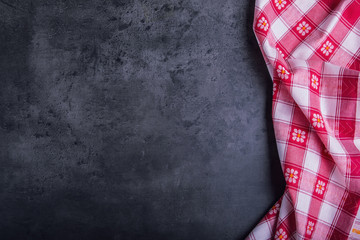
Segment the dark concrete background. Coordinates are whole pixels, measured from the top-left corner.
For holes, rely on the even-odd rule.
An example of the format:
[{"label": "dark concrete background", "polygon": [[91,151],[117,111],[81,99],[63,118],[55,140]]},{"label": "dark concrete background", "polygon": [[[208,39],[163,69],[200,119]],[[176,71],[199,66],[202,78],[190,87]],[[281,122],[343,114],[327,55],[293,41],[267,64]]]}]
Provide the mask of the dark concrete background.
[{"label": "dark concrete background", "polygon": [[0,239],[243,239],[282,193],[284,187],[275,145],[271,120],[271,81],[251,28],[253,16],[254,2],[243,0],[137,1],[125,0],[54,0],[0,0],[0,125]]}]

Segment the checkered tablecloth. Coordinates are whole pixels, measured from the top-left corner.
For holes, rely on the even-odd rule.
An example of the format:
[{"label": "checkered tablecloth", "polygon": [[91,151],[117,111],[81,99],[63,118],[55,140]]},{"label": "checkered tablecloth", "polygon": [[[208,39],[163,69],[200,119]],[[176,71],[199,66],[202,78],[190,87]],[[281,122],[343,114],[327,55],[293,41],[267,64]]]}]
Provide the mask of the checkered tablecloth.
[{"label": "checkered tablecloth", "polygon": [[355,0],[256,0],[253,28],[273,82],[273,94],[272,115],[278,151],[286,184],[285,192],[247,238],[260,240],[271,239],[360,239],[360,215],[358,211],[360,200],[360,61],[360,2]]}]

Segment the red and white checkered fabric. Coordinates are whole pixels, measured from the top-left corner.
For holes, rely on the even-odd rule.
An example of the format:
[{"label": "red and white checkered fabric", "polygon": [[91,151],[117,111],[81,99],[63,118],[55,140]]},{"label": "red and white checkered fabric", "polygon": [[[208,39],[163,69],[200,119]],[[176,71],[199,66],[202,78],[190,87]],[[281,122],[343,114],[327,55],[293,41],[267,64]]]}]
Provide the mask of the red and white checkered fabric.
[{"label": "red and white checkered fabric", "polygon": [[360,216],[358,212],[360,200],[360,83],[359,79],[360,71],[360,0],[256,0],[254,23],[253,28],[273,82],[273,102],[272,115],[278,151],[286,183],[286,189],[280,200],[275,204],[247,238],[260,240],[271,239],[360,239]]}]

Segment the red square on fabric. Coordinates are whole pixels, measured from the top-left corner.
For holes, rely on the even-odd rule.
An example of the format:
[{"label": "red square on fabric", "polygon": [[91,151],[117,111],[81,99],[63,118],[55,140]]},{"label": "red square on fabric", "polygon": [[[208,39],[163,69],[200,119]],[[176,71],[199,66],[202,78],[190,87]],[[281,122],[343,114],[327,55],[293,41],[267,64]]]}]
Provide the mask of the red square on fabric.
[{"label": "red square on fabric", "polygon": [[360,157],[356,156],[352,156],[351,159],[351,175],[354,176],[360,176]]},{"label": "red square on fabric", "polygon": [[333,161],[331,156],[329,152],[326,148],[324,145],[321,151],[321,156],[326,159],[332,161]]},{"label": "red square on fabric", "polygon": [[272,0],[271,3],[272,6],[275,12],[279,15],[290,5],[292,4],[291,1],[292,0]]},{"label": "red square on fabric", "polygon": [[319,174],[323,177],[329,178],[332,171],[334,167],[334,163],[332,161],[328,161],[328,160],[323,158],[322,156],[321,158],[321,162],[319,172]]},{"label": "red square on fabric", "polygon": [[360,71],[360,58],[357,56],[353,58],[353,62],[349,68],[355,70]]},{"label": "red square on fabric", "polygon": [[359,196],[357,194],[350,192],[349,193],[345,201],[343,208],[346,212],[353,216],[356,216],[359,206],[360,200]]},{"label": "red square on fabric", "polygon": [[343,20],[350,26],[354,25],[354,23],[358,20],[359,16],[359,7],[360,7],[358,2],[356,1],[352,1],[342,14],[341,19]]},{"label": "red square on fabric", "polygon": [[336,229],[335,228],[331,236],[331,240],[343,240],[348,238],[348,235],[343,233]]},{"label": "red square on fabric", "polygon": [[354,126],[355,124],[355,120],[356,116],[357,106],[359,101],[355,99],[346,98],[342,98],[340,102],[340,119],[351,119],[351,121],[354,121]]},{"label": "red square on fabric", "polygon": [[270,218],[273,217],[276,217],[279,212],[280,208],[280,206],[281,202],[276,202],[271,208],[268,214],[269,219]]},{"label": "red square on fabric", "polygon": [[322,42],[316,51],[317,55],[321,57],[324,61],[328,61],[334,54],[334,52],[338,49],[339,45],[338,44],[333,38],[329,37]]},{"label": "red square on fabric", "polygon": [[322,201],[317,198],[312,198],[310,208],[309,216],[315,219],[316,218],[318,217],[318,213],[321,207],[322,203]]},{"label": "red square on fabric", "polygon": [[345,212],[341,212],[341,213],[338,220],[336,225],[336,229],[338,229],[345,232],[350,232],[351,230],[352,225],[348,223],[352,223],[354,219],[354,215],[353,217],[348,214]]},{"label": "red square on fabric", "polygon": [[290,234],[287,229],[282,223],[277,229],[276,227],[275,233],[275,237],[278,239],[286,239],[288,238]]},{"label": "red square on fabric", "polygon": [[343,138],[354,137],[355,133],[355,121],[353,120],[348,120],[340,119],[339,122],[339,137]]},{"label": "red square on fabric", "polygon": [[309,124],[305,116],[302,111],[299,107],[295,107],[294,112],[293,120],[293,124],[302,126],[302,127],[306,128]]},{"label": "red square on fabric", "polygon": [[296,223],[295,213],[293,210],[289,215],[281,224],[282,227],[289,233],[289,232],[291,233],[295,230],[297,229],[295,229]]},{"label": "red square on fabric", "polygon": [[330,13],[332,9],[333,11],[341,1],[342,0],[320,0],[321,5],[323,5],[328,11],[328,13]]},{"label": "red square on fabric", "polygon": [[315,28],[315,26],[307,19],[309,18],[304,17],[292,27],[292,31],[299,39],[304,40]]},{"label": "red square on fabric", "polygon": [[342,97],[356,99],[358,95],[358,76],[359,78],[358,73],[354,74],[354,72],[350,70],[344,70],[344,71],[343,75],[341,79],[342,83]]},{"label": "red square on fabric", "polygon": [[311,124],[312,127],[318,132],[326,132],[325,124],[324,119],[320,112],[318,111],[311,110],[310,113],[309,120]]},{"label": "red square on fabric", "polygon": [[307,238],[311,238],[313,232],[315,228],[316,224],[317,221],[313,218],[309,218],[307,222],[305,228],[306,226],[305,230],[305,234],[304,234]]},{"label": "red square on fabric", "polygon": [[280,62],[279,61],[276,65],[276,69],[274,69],[274,76],[278,79],[285,83],[291,83],[291,75],[290,70],[287,65]]},{"label": "red square on fabric", "polygon": [[284,173],[285,180],[288,186],[296,187],[298,186],[301,173],[300,168],[290,165],[286,165],[284,169],[285,170]]},{"label": "red square on fabric", "polygon": [[328,183],[327,182],[324,178],[318,177],[317,178],[315,182],[314,189],[314,193],[313,191],[314,196],[316,196],[320,198],[323,198],[326,190],[327,188]]},{"label": "red square on fabric", "polygon": [[305,148],[308,138],[308,131],[307,129],[295,126],[292,126],[291,132],[289,138],[289,142],[299,146],[304,146]]},{"label": "red square on fabric", "polygon": [[265,36],[267,35],[270,25],[269,21],[265,14],[263,13],[261,13],[257,19],[255,24],[255,28],[254,28],[256,32]]},{"label": "red square on fabric", "polygon": [[320,84],[321,78],[320,80],[320,75],[314,71],[312,69],[310,72],[310,80],[309,78],[310,84],[309,83],[310,87],[310,90],[315,93],[319,94]]},{"label": "red square on fabric", "polygon": [[[289,92],[286,88],[288,86],[285,86],[290,84],[282,82],[281,85],[281,89],[278,94],[278,99],[276,100],[280,101],[285,102],[289,104],[294,104],[295,106],[295,102],[291,96]],[[280,80],[279,78],[274,76],[274,80]]]}]

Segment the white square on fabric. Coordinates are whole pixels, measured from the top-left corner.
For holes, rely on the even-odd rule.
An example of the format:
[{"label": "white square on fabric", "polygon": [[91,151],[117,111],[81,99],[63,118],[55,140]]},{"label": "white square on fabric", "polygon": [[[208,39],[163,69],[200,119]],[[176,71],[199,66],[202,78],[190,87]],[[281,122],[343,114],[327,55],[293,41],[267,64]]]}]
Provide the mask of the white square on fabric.
[{"label": "white square on fabric", "polygon": [[351,31],[348,35],[343,42],[342,46],[353,54],[356,54],[360,46],[360,36],[359,36],[355,33]]},{"label": "white square on fabric", "polygon": [[299,192],[298,195],[297,203],[297,207],[296,208],[300,211],[301,211],[306,214],[308,214],[310,204],[311,200],[311,197],[308,195],[301,192]]},{"label": "white square on fabric", "polygon": [[300,10],[304,13],[306,13],[316,2],[316,0],[296,0],[294,3],[298,8]]},{"label": "white square on fabric", "polygon": [[324,31],[328,33],[332,32],[332,31],[338,22],[339,20],[338,16],[335,14],[329,14],[321,24],[320,22],[319,28]]},{"label": "white square on fabric", "polygon": [[279,17],[273,22],[271,28],[274,35],[276,39],[277,40],[278,40],[283,37],[283,35],[287,32],[288,28],[283,21],[282,19],[281,21],[281,17]]},{"label": "white square on fabric", "polygon": [[337,105],[337,99],[331,98],[321,97],[320,100],[320,109],[322,113],[323,116],[326,116],[335,117],[336,113]]},{"label": "white square on fabric", "polygon": [[342,146],[339,141],[335,138],[331,136],[329,136],[329,149],[328,149],[330,153],[335,154],[345,154],[344,150]]},{"label": "white square on fabric", "polygon": [[280,160],[281,161],[283,162],[285,159],[285,152],[286,144],[284,143],[280,143],[282,142],[277,141],[277,148]]},{"label": "white square on fabric", "polygon": [[320,164],[320,156],[317,154],[313,153],[309,151],[307,151],[306,154],[304,168],[308,169],[314,172],[317,172]]},{"label": "white square on fabric", "polygon": [[271,233],[269,228],[268,223],[266,220],[265,222],[259,225],[254,229],[253,234],[256,240],[257,239],[267,239],[271,238]]},{"label": "white square on fabric", "polygon": [[292,203],[290,203],[287,197],[284,197],[282,201],[280,210],[279,215],[279,221],[282,221],[283,220],[292,212],[293,208]]},{"label": "white square on fabric", "polygon": [[331,223],[336,220],[333,218],[335,217],[337,210],[338,209],[334,207],[324,202],[323,202],[321,206],[319,215],[318,219],[323,221],[329,224],[333,224]]},{"label": "white square on fabric", "polygon": [[328,75],[335,76],[337,78],[339,74],[340,70],[340,66],[336,65],[326,62],[325,61],[324,68],[324,75]]},{"label": "white square on fabric", "polygon": [[277,54],[277,52],[275,48],[271,46],[270,45],[268,39],[266,39],[263,44],[263,48],[264,52],[268,58],[272,58],[275,59]]},{"label": "white square on fabric", "polygon": [[330,178],[330,180],[341,185],[341,186],[345,186],[345,179],[344,175],[340,172],[339,168],[335,166],[334,169],[334,170]]},{"label": "white square on fabric", "polygon": [[296,48],[292,54],[291,54],[294,59],[300,59],[307,60],[314,54],[315,50],[311,48],[306,44],[303,43]]},{"label": "white square on fabric", "polygon": [[309,66],[308,67],[307,61],[300,59],[295,59],[291,61],[292,65],[292,67],[297,69],[301,68],[299,69],[304,69],[308,70]]},{"label": "white square on fabric", "polygon": [[360,139],[356,138],[358,139],[354,139],[353,141],[356,148],[360,151]]},{"label": "white square on fabric", "polygon": [[294,106],[292,105],[285,104],[280,102],[277,102],[275,111],[274,118],[275,119],[281,120],[286,122],[290,122],[292,118]]},{"label": "white square on fabric", "polygon": [[292,89],[292,95],[296,103],[300,106],[304,106],[308,107],[309,105],[309,91],[303,87],[293,86]]},{"label": "white square on fabric", "polygon": [[270,2],[267,0],[257,0],[256,3],[256,7],[261,8],[259,9],[263,9],[266,4]]}]

